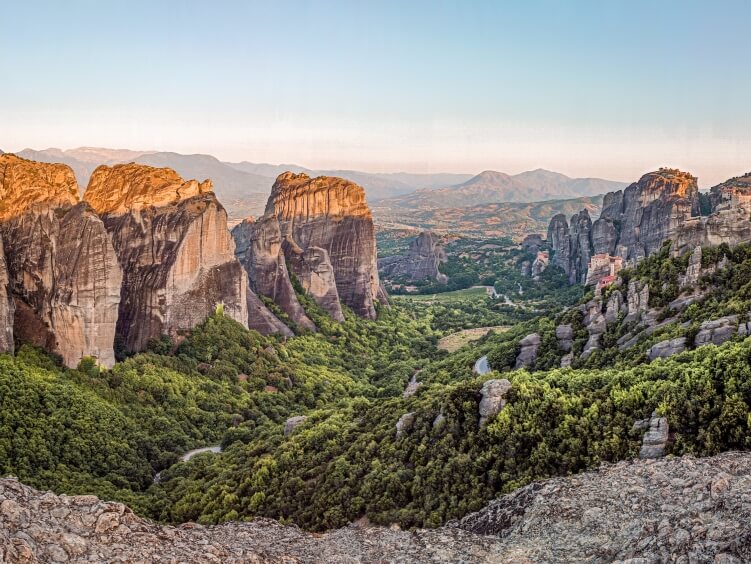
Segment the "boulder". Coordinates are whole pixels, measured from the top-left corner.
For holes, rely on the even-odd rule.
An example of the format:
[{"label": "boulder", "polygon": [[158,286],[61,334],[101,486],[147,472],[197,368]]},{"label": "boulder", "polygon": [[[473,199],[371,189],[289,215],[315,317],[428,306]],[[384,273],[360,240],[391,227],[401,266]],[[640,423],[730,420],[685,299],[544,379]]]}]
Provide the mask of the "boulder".
[{"label": "boulder", "polygon": [[731,315],[714,320],[703,322],[700,327],[695,337],[694,343],[696,347],[702,346],[708,344],[720,345],[735,336],[739,331],[738,315]]},{"label": "boulder", "polygon": [[665,358],[682,352],[686,350],[686,337],[679,337],[670,340],[662,341],[652,346],[649,350],[647,354],[650,361],[659,358]]},{"label": "boulder", "polygon": [[663,457],[669,436],[669,426],[666,417],[657,417],[656,412],[653,412],[651,418],[635,422],[634,429],[646,429],[642,441],[642,445],[639,456],[642,459],[653,459]]},{"label": "boulder", "polygon": [[290,435],[294,432],[296,428],[302,424],[307,420],[307,416],[294,416],[289,418],[285,421],[284,428],[284,433],[285,437]]},{"label": "boulder", "polygon": [[396,437],[399,438],[403,436],[405,432],[409,431],[413,426],[415,422],[416,418],[416,412],[409,412],[402,415],[399,419],[396,424]]},{"label": "boulder", "polygon": [[509,380],[505,379],[493,379],[485,382],[480,390],[481,398],[479,405],[479,423],[480,427],[484,426],[488,419],[495,416],[502,410],[506,403],[506,397],[512,386]]},{"label": "boulder", "polygon": [[540,343],[540,336],[536,332],[523,338],[519,344],[520,349],[516,358],[515,369],[528,368],[532,366],[536,360],[538,350]]}]

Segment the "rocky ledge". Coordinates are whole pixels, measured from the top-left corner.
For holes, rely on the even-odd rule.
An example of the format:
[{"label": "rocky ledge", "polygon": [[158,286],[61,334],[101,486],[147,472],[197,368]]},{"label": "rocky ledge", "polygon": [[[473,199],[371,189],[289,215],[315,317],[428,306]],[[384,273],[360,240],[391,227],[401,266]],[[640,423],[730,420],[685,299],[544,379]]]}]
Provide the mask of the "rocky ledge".
[{"label": "rocky ledge", "polygon": [[94,561],[203,562],[536,562],[663,562],[667,561],[733,563],[751,560],[751,453],[727,453],[706,459],[687,457],[617,463],[588,473],[533,483],[499,499],[477,512],[439,529],[408,532],[394,529],[351,526],[322,535],[308,533],[264,519],[248,523],[230,523],[208,527],[188,523],[177,527],[157,525],[138,517],[122,504],[102,502],[93,496],[63,496],[35,491],[13,479],[0,480],[0,562],[90,562]]}]

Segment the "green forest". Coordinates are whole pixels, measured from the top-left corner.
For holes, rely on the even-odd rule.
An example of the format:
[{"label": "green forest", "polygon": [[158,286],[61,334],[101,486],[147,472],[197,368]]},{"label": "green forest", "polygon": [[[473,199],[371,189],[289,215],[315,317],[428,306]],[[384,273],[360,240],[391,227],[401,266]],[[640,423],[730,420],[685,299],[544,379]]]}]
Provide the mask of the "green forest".
[{"label": "green forest", "polygon": [[[751,340],[735,339],[720,346],[708,345],[648,364],[642,350],[619,356],[607,347],[578,367],[558,369],[561,354],[549,340],[557,322],[569,319],[579,331],[574,308],[535,316],[488,310],[493,302],[481,300],[473,304],[394,301],[391,307],[380,307],[377,321],[366,321],[347,311],[345,323],[334,323],[307,295],[300,300],[320,329],[318,333],[302,332],[290,339],[262,336],[225,317],[220,309],[177,345],[166,337],[106,371],[87,358],[74,370],[64,368],[58,358],[26,345],[0,359],[0,475],[13,475],[32,486],[70,494],[88,493],[128,503],[138,513],[160,521],[212,523],[265,516],[319,531],[341,526],[364,516],[376,524],[433,527],[483,507],[489,500],[537,479],[569,474],[638,455],[642,435],[632,425],[655,411],[670,421],[669,453],[705,455],[749,447],[751,391]],[[697,310],[681,314],[695,322],[730,312],[750,310],[751,250],[718,248],[704,254],[707,266],[726,256],[727,267],[702,278],[698,286],[712,289]],[[653,296],[655,308],[668,304],[687,258],[671,258],[668,248],[623,275],[625,280],[638,278],[666,288]],[[499,314],[512,326],[506,333],[495,332],[450,354],[436,348],[439,337],[462,326],[496,321]],[[506,377],[512,384],[505,408],[481,427],[478,408],[483,381]],[[511,370],[520,339],[534,330],[541,333],[544,351],[531,371]],[[225,450],[219,454],[202,454],[183,464],[178,457],[187,450],[217,443]],[[472,373],[473,363],[486,354],[494,371],[481,377]],[[284,421],[300,414],[308,418],[285,437]],[[414,421],[397,437],[396,422],[410,412]],[[413,375],[421,384],[414,396],[402,395]],[[452,325],[452,308],[465,323]]]}]

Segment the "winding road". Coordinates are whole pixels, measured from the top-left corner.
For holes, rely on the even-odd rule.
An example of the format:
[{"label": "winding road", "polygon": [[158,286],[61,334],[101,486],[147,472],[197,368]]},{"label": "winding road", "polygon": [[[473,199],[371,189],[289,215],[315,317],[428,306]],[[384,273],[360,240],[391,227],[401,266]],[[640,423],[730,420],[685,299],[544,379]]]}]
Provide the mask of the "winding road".
[{"label": "winding road", "polygon": [[[222,452],[221,445],[212,445],[214,446],[203,447],[195,449],[190,450],[184,453],[180,458],[180,462],[187,462],[196,455],[209,452],[210,453],[218,453]],[[156,473],[153,480],[154,483],[159,483],[161,475],[163,471],[159,471],[161,472]]]}]

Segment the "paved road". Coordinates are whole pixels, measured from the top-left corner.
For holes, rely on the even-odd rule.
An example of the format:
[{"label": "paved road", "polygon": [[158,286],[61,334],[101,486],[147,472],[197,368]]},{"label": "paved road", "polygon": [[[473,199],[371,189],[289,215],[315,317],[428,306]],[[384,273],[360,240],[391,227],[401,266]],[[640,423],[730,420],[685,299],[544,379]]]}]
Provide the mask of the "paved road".
[{"label": "paved road", "polygon": [[474,365],[473,371],[478,374],[483,375],[488,373],[492,370],[489,365],[487,356],[483,356],[478,359]]},{"label": "paved road", "polygon": [[[185,462],[189,460],[193,457],[197,455],[205,452],[218,453],[222,451],[221,445],[213,445],[215,446],[204,447],[191,450],[184,453],[180,458],[180,462]],[[154,483],[159,483],[161,476],[162,472],[160,470],[154,477]]]}]

